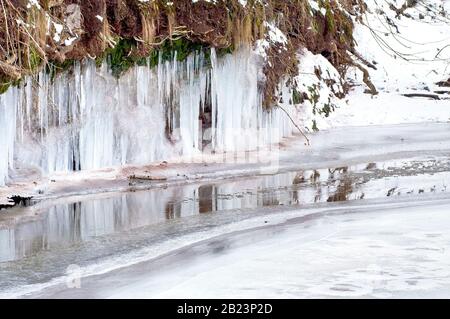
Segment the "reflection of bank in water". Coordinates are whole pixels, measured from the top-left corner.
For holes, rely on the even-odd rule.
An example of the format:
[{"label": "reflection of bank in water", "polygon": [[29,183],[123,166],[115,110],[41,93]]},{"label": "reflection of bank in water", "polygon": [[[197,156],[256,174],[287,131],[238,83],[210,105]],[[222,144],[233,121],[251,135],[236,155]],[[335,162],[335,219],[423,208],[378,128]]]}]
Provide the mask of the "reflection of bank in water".
[{"label": "reflection of bank in water", "polygon": [[[445,173],[448,168],[448,162],[444,160],[422,164],[414,162],[407,164],[401,162],[398,166],[382,163],[371,163],[356,166],[282,173],[251,178],[230,180],[201,184],[196,184],[112,195],[106,198],[94,199],[79,202],[56,205],[33,217],[6,223],[7,215],[0,217],[0,262],[18,260],[32,256],[37,257],[40,252],[68,247],[99,238],[104,241],[104,236],[136,229],[198,214],[239,209],[251,209],[270,206],[290,206],[314,203],[342,201],[430,192],[446,191],[445,180],[449,180]],[[428,175],[428,182],[421,182],[422,176],[415,173],[429,173],[432,171],[441,172],[434,175]],[[398,178],[400,174],[406,175],[404,180]],[[411,177],[416,179],[410,182]]]}]

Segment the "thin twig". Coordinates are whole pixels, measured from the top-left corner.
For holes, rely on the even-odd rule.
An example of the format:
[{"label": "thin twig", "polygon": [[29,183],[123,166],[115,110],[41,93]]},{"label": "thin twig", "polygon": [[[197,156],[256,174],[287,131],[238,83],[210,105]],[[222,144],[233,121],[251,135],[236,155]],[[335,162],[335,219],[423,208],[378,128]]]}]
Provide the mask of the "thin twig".
[{"label": "thin twig", "polygon": [[307,142],[308,147],[310,145],[310,141],[309,139],[301,129],[295,122],[288,112],[280,105],[277,106],[281,109],[281,110],[285,112],[285,113],[288,117],[292,123],[298,130],[305,139]]}]

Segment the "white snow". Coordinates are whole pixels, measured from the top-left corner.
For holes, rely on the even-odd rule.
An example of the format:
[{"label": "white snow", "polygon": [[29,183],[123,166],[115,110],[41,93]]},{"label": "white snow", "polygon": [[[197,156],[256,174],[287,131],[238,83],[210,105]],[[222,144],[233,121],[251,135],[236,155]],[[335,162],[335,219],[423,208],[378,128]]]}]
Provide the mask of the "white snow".
[{"label": "white snow", "polygon": [[286,35],[282,33],[280,29],[276,27],[273,23],[270,23],[266,21],[264,21],[264,25],[267,29],[268,33],[268,37],[270,41],[270,42],[284,44],[282,45],[286,45],[288,40],[287,39]]},{"label": "white snow", "polygon": [[37,9],[41,9],[41,7],[38,0],[28,0],[27,8],[32,8],[33,6],[39,8]]},{"label": "white snow", "polygon": [[[61,38],[61,34],[63,30],[63,25],[53,22],[53,25],[55,29],[55,33],[53,37],[53,39],[55,42],[59,42]],[[49,17],[47,18],[51,19]],[[50,21],[52,20],[48,20]]]},{"label": "white snow", "polygon": [[348,104],[340,107],[336,112],[331,114],[328,120],[322,126],[322,128],[330,127],[351,126],[377,125],[390,124],[430,122],[450,122],[450,101],[439,101],[422,98],[410,98],[404,97],[395,92],[389,93],[383,92],[378,95],[373,97],[362,92],[361,87],[352,92],[348,97]]},{"label": "white snow", "polygon": [[[320,86],[318,107],[330,102],[339,107],[328,118],[313,114],[311,104],[307,102],[303,105],[305,114],[304,125],[308,128],[312,127],[312,120],[315,120],[319,129],[329,129],[334,127],[376,125],[427,122],[448,122],[450,118],[450,95],[442,95],[440,100],[424,98],[412,98],[401,95],[407,93],[434,93],[437,88],[435,83],[450,78],[449,71],[450,52],[447,46],[450,44],[449,10],[446,17],[436,13],[440,10],[437,6],[441,4],[448,6],[449,1],[437,1],[431,0],[418,3],[415,7],[406,10],[413,18],[403,16],[398,20],[389,6],[391,2],[398,8],[402,6],[404,1],[387,2],[370,0],[366,2],[369,10],[363,17],[363,24],[355,20],[355,35],[357,49],[368,62],[375,63],[377,70],[367,67],[372,81],[380,93],[374,97],[364,92],[365,88],[360,70],[351,69],[348,75],[350,81],[357,85],[342,101],[334,97],[324,83],[312,74],[315,66],[325,67],[329,70],[333,68],[325,60],[306,52],[300,57],[300,74],[298,81],[301,90],[313,84]],[[398,31],[387,22],[381,11],[396,24]],[[432,6],[430,12],[426,12],[425,5]],[[418,19],[419,13],[423,13],[426,19]],[[314,6],[315,2],[310,0],[310,5]],[[401,56],[392,51],[400,52]],[[333,78],[339,78],[333,73]]]},{"label": "white snow", "polygon": [[72,43],[79,37],[74,36],[76,37],[71,37],[65,40],[64,43],[65,46],[69,46],[73,44]]},{"label": "white snow", "polygon": [[247,4],[247,0],[239,0],[239,2],[244,8]]},{"label": "white snow", "polygon": [[[373,97],[368,94],[363,93],[363,87],[357,87],[347,96],[348,106],[343,106],[331,115],[324,127],[356,125],[372,125],[438,121],[447,123],[450,119],[450,100],[435,100],[424,98],[410,98],[400,95],[406,93],[432,93],[436,82],[446,79],[450,76],[448,66],[450,55],[450,51],[442,49],[450,43],[450,24],[449,16],[445,17],[437,15],[435,19],[418,19],[418,14],[422,13],[426,16],[433,14],[425,11],[424,4],[433,5],[449,2],[435,1],[419,2],[415,7],[405,10],[415,18],[402,17],[397,20],[393,11],[388,8],[388,2],[371,1],[366,1],[372,13],[365,15],[363,19],[366,25],[356,24],[355,37],[358,45],[357,49],[369,62],[376,61],[377,70],[368,68],[372,81],[379,90],[379,95]],[[391,26],[385,20],[382,16],[375,13],[377,9],[381,9],[397,25],[399,33]],[[352,71],[351,77],[361,83],[361,75],[359,71]],[[408,61],[394,53],[390,48],[401,53]],[[402,5],[403,1],[393,1],[398,8]],[[440,50],[439,58],[435,57]],[[373,34],[367,26],[373,29]]]},{"label": "white snow", "polygon": [[217,0],[192,0],[192,3],[196,3],[200,1],[210,2],[211,3],[215,4]]},{"label": "white snow", "polygon": [[[329,61],[319,54],[315,55],[305,49],[299,53],[299,74],[295,79],[298,91],[307,95],[308,100],[305,100],[301,106],[303,113],[302,121],[307,129],[313,128],[313,121],[315,121],[317,126],[322,129],[330,126],[325,118],[317,113],[327,105],[332,108],[340,107],[344,105],[344,101],[337,98],[335,94],[344,92],[341,82],[341,78],[337,70],[331,65]],[[317,70],[322,74],[319,79],[316,74]],[[328,85],[325,81],[331,81],[335,84]]]},{"label": "white snow", "polygon": [[[268,47],[274,43],[286,45],[286,36],[272,23],[266,23],[268,37],[257,42],[254,54],[244,51],[219,59],[211,52],[212,71],[201,67],[203,55],[191,55],[186,62],[160,61],[157,68],[135,67],[119,80],[114,79],[104,66],[97,70],[93,61],[76,64],[73,77],[64,73],[53,85],[45,72],[38,74],[36,89],[32,88],[31,78],[0,96],[0,187],[8,182],[15,169],[34,168],[46,173],[59,172],[66,173],[78,168],[89,170],[128,164],[142,164],[167,159],[198,155],[201,150],[201,136],[206,133],[212,137],[211,151],[253,150],[261,146],[279,142],[294,131],[292,124],[278,108],[268,114],[262,110],[258,83],[261,79],[260,68]],[[262,231],[260,238],[247,245],[241,243],[221,253],[207,254],[194,261],[188,259],[157,276],[136,273],[140,280],[133,283],[125,278],[110,276],[125,283],[119,288],[109,287],[100,291],[102,296],[111,297],[241,298],[356,297],[448,297],[450,260],[447,253],[450,221],[448,200],[404,204],[401,209],[392,204],[372,205],[368,202],[337,209],[328,206],[272,214],[224,224],[192,234],[186,234],[82,268],[82,276],[96,275],[146,262],[155,257],[222,236],[232,244],[235,232],[249,232],[262,225],[278,225],[287,221],[290,225]],[[397,137],[395,129],[390,131],[392,136],[364,134],[345,135],[338,127],[399,124],[403,123],[450,122],[450,101],[403,97],[402,93],[433,93],[435,82],[449,78],[448,70],[450,33],[448,17],[417,17],[426,10],[420,1],[416,7],[405,10],[415,19],[404,17],[397,19],[387,3],[368,0],[369,12],[363,17],[365,26],[357,23],[355,33],[359,52],[371,63],[376,62],[377,71],[370,69],[371,79],[380,92],[375,96],[365,94],[359,70],[351,70],[349,77],[357,85],[342,101],[335,96],[342,88],[338,72],[324,57],[305,50],[299,53],[299,74],[296,78],[297,88],[315,102],[304,102],[301,114],[287,103],[293,93],[280,84],[280,90],[289,112],[309,129],[314,121],[320,129],[331,129],[312,136],[313,148],[300,148],[311,161],[347,161],[399,152],[421,152],[446,150],[448,142],[432,138],[436,132],[419,131],[419,126],[411,127],[410,134],[420,134],[420,138],[403,144],[391,142]],[[386,189],[392,189],[394,194],[442,193],[447,191],[450,173],[445,171],[415,176],[391,176],[374,179],[357,185],[348,195],[348,199],[375,199],[386,196]],[[215,204],[218,210],[247,209],[256,207],[257,201],[250,191],[260,190],[266,183],[276,188],[291,187],[293,179],[299,176],[308,178],[313,171],[287,173],[254,182],[233,183],[217,186]],[[116,229],[113,213],[117,207],[132,207],[123,196],[115,203],[99,200],[84,203],[80,231],[83,238],[113,234]],[[165,190],[154,193],[137,205],[164,210],[168,201],[177,196],[191,199],[181,202],[180,215],[198,214],[198,194],[195,188],[186,187],[183,194],[172,194]],[[68,204],[50,210],[48,243],[57,242],[72,218]],[[304,204],[324,200],[340,185],[331,181],[317,189],[305,188],[302,193]],[[0,260],[13,260],[16,248],[12,232],[0,228]],[[0,296],[11,297],[65,283],[67,275],[36,286],[21,287]],[[213,131],[203,132],[199,117],[207,102],[212,106]],[[125,225],[131,230],[159,220],[163,216],[145,215]],[[172,142],[166,139],[166,115],[176,124]],[[327,183],[331,172],[326,169],[319,169],[318,183]],[[337,109],[327,118],[317,112],[328,104]],[[53,23],[55,29],[54,40],[61,41],[62,24]],[[296,223],[288,219],[303,217],[308,213],[314,216],[305,223]],[[426,0],[435,7],[441,3],[449,11],[450,1]],[[379,10],[384,12],[397,26],[389,25]],[[295,163],[304,162],[295,148]],[[285,198],[273,196],[281,204],[290,204]],[[171,97],[175,99],[174,109],[167,109]],[[412,61],[407,61],[392,52],[392,48]],[[30,0],[27,7],[40,6],[36,0]],[[76,37],[64,40],[64,45],[71,45]],[[383,170],[396,164],[384,162]],[[320,10],[315,1],[310,1],[311,7]],[[240,196],[225,197],[240,191]],[[394,1],[399,8],[404,1]],[[362,145],[369,138],[373,144]],[[333,152],[335,147],[346,151]],[[330,87],[324,80],[335,83]],[[315,73],[321,71],[321,80]]]}]

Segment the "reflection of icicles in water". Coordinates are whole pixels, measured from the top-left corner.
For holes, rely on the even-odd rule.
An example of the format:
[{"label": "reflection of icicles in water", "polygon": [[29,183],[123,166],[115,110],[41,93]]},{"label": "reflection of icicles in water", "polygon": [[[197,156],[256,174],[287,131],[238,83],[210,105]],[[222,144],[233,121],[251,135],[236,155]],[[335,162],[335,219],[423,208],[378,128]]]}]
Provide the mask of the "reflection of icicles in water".
[{"label": "reflection of icicles in water", "polygon": [[[79,242],[91,240],[95,237],[124,232],[127,238],[141,231],[149,231],[148,226],[165,223],[163,221],[206,213],[238,210],[237,215],[256,208],[279,206],[287,207],[307,204],[354,200],[362,198],[372,199],[393,196],[389,190],[395,187],[396,193],[409,194],[408,190],[414,184],[416,194],[426,191],[430,193],[447,191],[445,185],[438,187],[442,180],[449,180],[447,161],[441,167],[442,171],[431,175],[425,174],[407,176],[402,180],[398,178],[398,170],[380,171],[374,165],[358,165],[354,167],[341,167],[330,169],[308,170],[232,180],[225,180],[208,184],[191,184],[180,187],[157,188],[152,190],[113,195],[107,198],[91,199],[81,202],[56,205],[47,209],[37,206],[25,208],[31,212],[38,210],[38,215],[31,214],[22,219],[8,218],[0,221],[0,261],[19,259],[32,255],[43,250],[56,249],[60,246],[66,246]],[[428,167],[437,167],[432,162]],[[258,209],[255,214],[264,210]],[[424,168],[420,167],[421,173]]]},{"label": "reflection of icicles in water", "polygon": [[37,252],[88,240],[94,237],[112,234],[116,232],[126,231],[161,222],[167,219],[195,214],[199,212],[198,203],[198,192],[196,186],[187,186],[181,189],[166,190],[164,189],[147,192],[125,194],[105,199],[98,199],[75,203],[57,205],[49,209],[33,221],[17,224],[12,228],[0,228],[0,262],[31,256]]},{"label": "reflection of icicles in water", "polygon": [[[267,206],[285,205],[287,206],[326,200],[328,196],[327,186],[312,180],[301,185],[296,182],[301,175],[303,181],[314,173],[306,170],[305,172],[292,172],[250,179],[224,182],[216,184],[188,185],[179,188],[155,189],[147,191],[122,194],[108,198],[88,200],[82,202],[56,205],[50,208],[33,219],[17,223],[13,226],[3,225],[0,229],[0,262],[10,260],[19,259],[32,255],[37,252],[88,240],[94,237],[132,230],[150,225],[157,224],[169,219],[173,219],[205,213],[238,209],[249,209]],[[327,174],[325,169],[321,176],[322,182],[327,181]],[[317,193],[322,193],[321,198],[317,198]]]},{"label": "reflection of icicles in water", "polygon": [[46,173],[96,169],[127,164],[141,164],[184,156],[190,156],[205,151],[233,151],[252,150],[260,146],[276,143],[292,132],[292,126],[287,117],[278,109],[268,112],[263,110],[258,85],[260,68],[258,57],[249,51],[245,50],[218,59],[212,49],[210,67],[205,60],[204,52],[193,54],[184,61],[160,61],[156,67],[137,66],[131,69],[118,80],[110,74],[106,65],[97,68],[93,60],[75,64],[73,70],[62,74],[52,81],[49,74],[42,72],[34,79],[29,78],[18,88],[12,88],[0,97],[0,185],[4,184],[9,168],[34,168]]}]

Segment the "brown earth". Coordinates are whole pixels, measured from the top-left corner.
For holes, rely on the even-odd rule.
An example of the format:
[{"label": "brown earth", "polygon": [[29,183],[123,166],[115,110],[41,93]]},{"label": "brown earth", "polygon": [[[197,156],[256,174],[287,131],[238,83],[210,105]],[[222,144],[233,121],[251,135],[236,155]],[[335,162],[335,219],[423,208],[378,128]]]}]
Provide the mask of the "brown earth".
[{"label": "brown earth", "polygon": [[[266,79],[262,86],[265,93],[265,105],[269,107],[277,103],[276,89],[282,78],[296,76],[298,62],[296,54],[300,48],[305,47],[314,53],[323,54],[343,75],[353,62],[348,52],[354,51],[353,24],[350,18],[350,14],[357,16],[364,12],[364,4],[359,0],[338,0],[345,11],[340,10],[336,0],[319,0],[319,5],[327,10],[325,15],[312,10],[306,0],[267,0],[264,6],[260,1],[249,0],[246,7],[242,7],[237,0],[218,0],[215,4],[201,0],[195,3],[190,0],[176,0],[172,2],[164,0],[155,0],[144,3],[134,0],[39,0],[41,10],[34,6],[27,8],[28,0],[0,0],[4,14],[0,15],[0,93],[25,75],[34,73],[44,65],[52,64],[64,65],[67,61],[101,57],[108,48],[113,48],[120,39],[131,40],[134,44],[127,54],[139,57],[146,56],[166,42],[181,38],[210,47],[235,49],[241,45],[252,45],[258,40],[267,36],[264,23],[277,21],[276,26],[288,37],[288,43],[285,47],[273,42],[268,50],[268,58],[264,70]],[[54,39],[56,28],[53,24],[46,21],[46,14],[50,15],[53,22],[63,25],[63,31],[60,35],[60,42]],[[72,43],[65,44],[64,40],[75,39]]]}]

